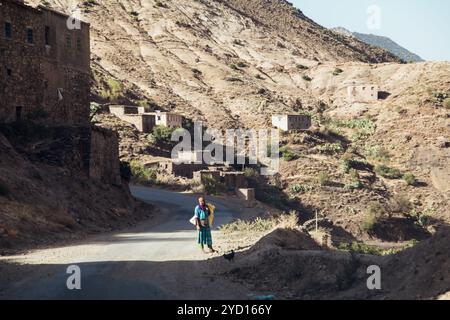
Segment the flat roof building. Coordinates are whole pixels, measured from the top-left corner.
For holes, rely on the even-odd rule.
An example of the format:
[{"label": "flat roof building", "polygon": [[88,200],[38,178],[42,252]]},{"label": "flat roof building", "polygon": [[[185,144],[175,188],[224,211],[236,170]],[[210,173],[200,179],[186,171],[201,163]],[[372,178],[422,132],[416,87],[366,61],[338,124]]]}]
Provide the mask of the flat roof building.
[{"label": "flat roof building", "polygon": [[286,114],[282,114],[278,115],[272,115],[272,125],[277,128],[284,131],[301,130],[307,130],[311,127],[312,123],[311,117],[306,115]]}]

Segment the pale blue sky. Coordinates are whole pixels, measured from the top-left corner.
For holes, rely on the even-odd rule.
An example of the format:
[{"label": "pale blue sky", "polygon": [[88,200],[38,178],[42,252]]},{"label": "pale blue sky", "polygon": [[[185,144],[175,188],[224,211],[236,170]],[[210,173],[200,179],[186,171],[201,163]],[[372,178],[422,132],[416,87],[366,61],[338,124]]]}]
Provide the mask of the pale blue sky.
[{"label": "pale blue sky", "polygon": [[[407,49],[419,55],[426,60],[441,60],[450,61],[450,0],[445,0],[289,0],[307,16],[323,26],[328,28],[340,26],[355,32],[376,34],[389,37]],[[377,5],[381,10],[380,29],[369,29],[367,25],[368,15],[366,10],[373,5]]]}]

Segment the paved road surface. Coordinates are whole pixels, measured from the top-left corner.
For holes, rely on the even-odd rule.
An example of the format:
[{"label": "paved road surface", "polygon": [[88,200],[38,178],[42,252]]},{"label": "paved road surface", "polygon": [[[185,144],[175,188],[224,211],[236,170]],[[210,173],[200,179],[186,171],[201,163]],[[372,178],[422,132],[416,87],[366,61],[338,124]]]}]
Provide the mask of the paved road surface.
[{"label": "paved road surface", "polygon": [[[167,219],[161,224],[155,226],[147,222],[125,231],[94,237],[79,245],[35,251],[24,256],[14,257],[14,261],[19,263],[16,270],[25,276],[18,281],[12,281],[4,288],[0,288],[0,299],[165,299],[180,298],[184,299],[209,298],[213,299],[246,298],[242,288],[238,288],[222,279],[210,278],[206,279],[203,275],[204,260],[212,256],[200,252],[196,245],[196,231],[188,220],[193,216],[193,209],[196,203],[196,196],[142,187],[130,187],[134,197],[159,205],[167,214]],[[66,272],[68,265],[78,265],[81,269],[81,290],[68,290],[66,284],[68,276]],[[231,220],[234,214],[223,201],[213,200],[217,206],[216,227]],[[211,286],[212,290],[204,297],[205,286]]]}]

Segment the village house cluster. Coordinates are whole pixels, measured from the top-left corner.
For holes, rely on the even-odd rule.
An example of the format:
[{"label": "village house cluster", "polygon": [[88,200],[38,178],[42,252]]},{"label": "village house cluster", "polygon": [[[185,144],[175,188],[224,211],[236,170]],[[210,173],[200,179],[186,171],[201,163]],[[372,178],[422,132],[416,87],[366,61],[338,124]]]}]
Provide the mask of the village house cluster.
[{"label": "village house cluster", "polygon": [[151,133],[155,126],[163,126],[173,128],[178,128],[182,127],[183,123],[183,117],[180,115],[174,113],[158,111],[153,111],[146,107],[135,106],[117,105],[109,105],[109,112],[122,120],[132,124],[141,132],[146,133]]},{"label": "village house cluster", "polygon": [[[90,39],[89,24],[80,21],[79,28],[67,28],[69,16],[43,6],[33,7],[26,5],[22,0],[1,0],[0,5],[0,57],[2,63],[0,73],[0,122],[5,123],[29,119],[49,126],[69,126],[88,127],[87,136],[82,139],[87,145],[79,149],[81,153],[90,153],[81,157],[88,160],[88,164],[83,164],[90,176],[116,184],[120,183],[118,152],[118,137],[116,132],[91,126],[89,114],[90,110]],[[209,166],[202,162],[204,151],[181,152],[178,156],[182,163],[177,163],[171,159],[154,158],[158,161],[146,163],[146,166],[153,167],[167,174],[185,177],[201,182],[208,177],[224,184],[228,191],[234,191],[245,200],[251,201],[254,197],[254,189],[249,189],[243,173],[226,164]],[[184,117],[176,113],[153,110],[146,106],[109,105],[109,111],[118,118],[135,126],[140,132],[151,133],[156,126],[179,128],[183,127]],[[291,114],[274,114],[272,118],[272,126],[284,132],[309,130],[313,124],[309,115]],[[377,85],[359,83],[353,81],[346,84],[348,103],[368,103],[378,100],[379,90]]]}]

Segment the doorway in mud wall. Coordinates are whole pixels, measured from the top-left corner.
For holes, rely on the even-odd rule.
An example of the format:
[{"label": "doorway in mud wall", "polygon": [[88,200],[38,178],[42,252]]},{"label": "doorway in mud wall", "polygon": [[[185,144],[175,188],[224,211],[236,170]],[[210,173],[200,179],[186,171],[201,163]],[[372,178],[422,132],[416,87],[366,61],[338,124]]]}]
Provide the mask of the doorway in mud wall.
[{"label": "doorway in mud wall", "polygon": [[16,109],[16,121],[21,121],[22,119],[23,107],[21,106],[17,106]]}]

